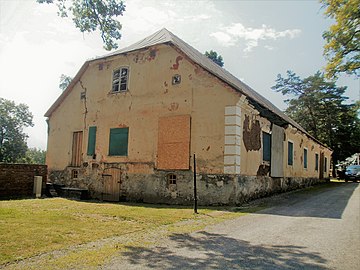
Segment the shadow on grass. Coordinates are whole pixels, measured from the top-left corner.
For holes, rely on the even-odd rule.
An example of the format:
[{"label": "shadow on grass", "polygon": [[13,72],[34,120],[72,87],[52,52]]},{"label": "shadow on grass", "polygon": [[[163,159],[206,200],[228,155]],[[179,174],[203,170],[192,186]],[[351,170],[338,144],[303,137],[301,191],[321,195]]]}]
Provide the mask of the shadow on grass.
[{"label": "shadow on grass", "polygon": [[137,269],[143,268],[160,269],[255,269],[327,269],[325,265],[327,261],[317,253],[310,253],[306,251],[304,247],[289,245],[284,246],[276,245],[253,245],[246,241],[231,238],[221,234],[217,234],[201,231],[193,235],[183,234],[175,234],[170,237],[170,242],[167,246],[150,248],[127,247],[127,251],[122,253],[123,257],[132,265]]}]

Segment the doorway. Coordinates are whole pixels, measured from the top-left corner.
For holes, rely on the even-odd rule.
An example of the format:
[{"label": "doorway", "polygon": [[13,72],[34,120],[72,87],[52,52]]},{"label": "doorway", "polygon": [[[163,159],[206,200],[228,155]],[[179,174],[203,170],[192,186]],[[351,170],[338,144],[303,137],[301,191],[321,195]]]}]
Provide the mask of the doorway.
[{"label": "doorway", "polygon": [[120,197],[121,174],[121,170],[119,168],[111,167],[112,168],[108,168],[104,169],[104,171],[102,175],[103,177],[103,188],[102,199],[106,201],[119,201]]}]

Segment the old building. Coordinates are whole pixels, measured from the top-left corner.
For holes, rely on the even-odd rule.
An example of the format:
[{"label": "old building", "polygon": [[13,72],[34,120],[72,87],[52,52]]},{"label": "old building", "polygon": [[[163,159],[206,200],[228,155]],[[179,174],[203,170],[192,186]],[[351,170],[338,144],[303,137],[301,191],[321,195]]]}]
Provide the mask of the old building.
[{"label": "old building", "polygon": [[193,154],[196,154],[199,204],[236,204],[248,199],[315,183],[328,176],[331,150],[313,138],[300,126],[258,93],[167,30],[163,29],[154,34],[122,50],[85,62],[71,83],[46,113],[49,124],[47,158],[50,181],[73,187],[88,188],[94,198],[116,201],[123,200],[168,203],[191,203],[193,186]]}]

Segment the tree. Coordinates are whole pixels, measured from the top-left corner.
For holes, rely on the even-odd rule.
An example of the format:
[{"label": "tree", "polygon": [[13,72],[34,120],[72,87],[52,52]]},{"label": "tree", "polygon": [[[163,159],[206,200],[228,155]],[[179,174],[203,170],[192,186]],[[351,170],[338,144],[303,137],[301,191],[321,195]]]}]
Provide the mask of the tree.
[{"label": "tree", "polygon": [[13,101],[7,100],[0,97],[0,162],[9,162],[7,163],[19,162],[25,155],[27,148],[26,140],[28,136],[23,132],[24,127],[34,126],[32,122],[33,116],[29,110],[27,105],[23,104],[16,105]]},{"label": "tree", "polygon": [[224,64],[222,56],[217,54],[218,53],[212,50],[209,51],[211,52],[206,51],[205,53],[205,57],[206,56],[214,62],[221,67],[223,67]]},{"label": "tree", "polygon": [[279,74],[276,81],[276,85],[271,88],[278,92],[280,92],[289,98],[284,101],[289,105],[284,112],[297,122],[314,137],[331,148],[333,149],[333,161],[335,165],[339,160],[343,160],[353,154],[360,149],[360,121],[358,116],[359,108],[359,103],[353,104],[343,104],[348,98],[344,96],[346,87],[337,87],[335,81],[326,81],[324,74],[318,72],[314,75],[302,79],[293,72],[288,71],[285,79]]},{"label": "tree", "polygon": [[67,75],[63,74],[61,74],[60,79],[59,88],[63,91],[65,91],[68,86],[71,82],[73,78]]},{"label": "tree", "polygon": [[324,54],[328,61],[326,68],[326,74],[328,78],[337,77],[340,73],[355,74],[355,76],[360,76],[360,5],[359,0],[320,0],[325,8],[325,15],[336,20],[335,24],[331,25],[330,30],[323,32],[323,37],[326,41],[324,48]]},{"label": "tree", "polygon": [[26,152],[24,160],[26,163],[35,164],[45,164],[46,151],[40,149],[34,148],[29,148]]},{"label": "tree", "polygon": [[68,17],[68,14],[71,13],[74,24],[81,32],[93,32],[99,29],[104,44],[104,48],[107,50],[117,49],[119,47],[115,42],[121,38],[120,32],[122,25],[115,18],[122,15],[125,10],[125,3],[121,0],[49,0],[35,0],[39,3],[55,4],[58,8],[58,16],[63,17]]}]

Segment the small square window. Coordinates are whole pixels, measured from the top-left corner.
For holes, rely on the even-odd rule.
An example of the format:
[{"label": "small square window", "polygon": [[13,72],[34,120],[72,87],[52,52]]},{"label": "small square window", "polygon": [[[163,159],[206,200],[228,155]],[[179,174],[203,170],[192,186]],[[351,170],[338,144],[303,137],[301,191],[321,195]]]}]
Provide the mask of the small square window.
[{"label": "small square window", "polygon": [[71,175],[73,179],[77,179],[78,177],[78,170],[72,170]]},{"label": "small square window", "polygon": [[172,173],[167,175],[168,184],[171,185],[176,185],[177,176],[174,174]]},{"label": "small square window", "polygon": [[128,84],[129,70],[127,67],[123,67],[113,71],[112,90],[112,92],[124,92],[128,90]]}]

